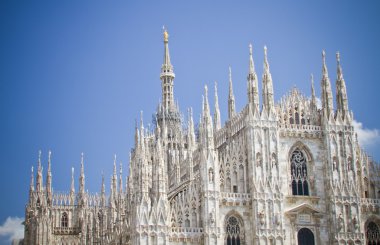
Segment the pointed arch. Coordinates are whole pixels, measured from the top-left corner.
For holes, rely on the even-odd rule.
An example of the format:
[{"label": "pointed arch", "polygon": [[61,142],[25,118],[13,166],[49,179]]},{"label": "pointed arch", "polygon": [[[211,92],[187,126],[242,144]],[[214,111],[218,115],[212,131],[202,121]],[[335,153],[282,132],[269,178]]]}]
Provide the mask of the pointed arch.
[{"label": "pointed arch", "polygon": [[241,245],[245,244],[244,222],[240,215],[235,211],[230,211],[225,217],[224,225],[225,233],[225,244],[230,245]]},{"label": "pointed arch", "polygon": [[61,227],[67,228],[68,226],[68,216],[66,212],[64,212],[61,217]]},{"label": "pointed arch", "polygon": [[365,230],[366,244],[371,245],[379,245],[380,243],[380,217],[377,215],[371,215],[367,220],[365,223]]},{"label": "pointed arch", "polygon": [[309,178],[312,168],[312,163],[311,165],[313,159],[310,151],[308,147],[301,142],[296,142],[291,148],[289,152],[290,174],[291,185],[291,189],[292,195],[310,196],[310,192],[309,187],[310,187]]},{"label": "pointed arch", "polygon": [[306,157],[306,159],[310,164],[314,162],[313,156],[312,156],[310,148],[302,142],[300,141],[296,141],[298,142],[295,142],[291,148],[290,148],[288,156],[289,156],[288,159],[290,159],[291,155],[294,150],[298,148]]}]

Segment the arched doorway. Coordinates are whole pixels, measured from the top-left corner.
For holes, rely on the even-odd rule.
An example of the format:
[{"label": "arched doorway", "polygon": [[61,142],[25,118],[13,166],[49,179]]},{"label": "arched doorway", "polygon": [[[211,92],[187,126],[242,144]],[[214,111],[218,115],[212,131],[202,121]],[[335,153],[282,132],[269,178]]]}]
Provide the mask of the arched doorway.
[{"label": "arched doorway", "polygon": [[372,222],[369,222],[366,228],[366,233],[367,245],[380,245],[380,237],[379,228],[376,223]]},{"label": "arched doorway", "polygon": [[312,231],[310,229],[306,228],[303,228],[298,231],[297,239],[298,241],[298,245],[314,245],[315,243],[314,239],[314,235]]},{"label": "arched doorway", "polygon": [[226,236],[225,244],[230,245],[241,245],[245,244],[244,241],[244,229],[243,224],[241,219],[234,215],[230,215],[226,220],[225,228]]}]

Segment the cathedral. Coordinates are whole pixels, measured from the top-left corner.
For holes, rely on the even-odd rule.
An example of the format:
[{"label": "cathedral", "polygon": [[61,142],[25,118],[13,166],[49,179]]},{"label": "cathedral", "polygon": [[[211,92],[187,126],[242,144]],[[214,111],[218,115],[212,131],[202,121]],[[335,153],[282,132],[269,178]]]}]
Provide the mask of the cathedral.
[{"label": "cathedral", "polygon": [[53,191],[50,151],[48,155],[46,175],[44,179],[40,154],[37,171],[31,173],[29,197],[25,212],[25,231],[23,244],[32,245],[61,244],[65,245],[108,244],[180,245],[184,244],[231,245],[267,245],[380,244],[380,166],[360,148],[353,124],[353,113],[349,110],[346,86],[338,52],[336,56],[337,65],[335,105],[324,52],[322,51],[321,104],[315,93],[313,80],[311,76],[311,96],[306,96],[295,88],[281,98],[278,104],[274,102],[273,85],[266,47],[264,47],[264,65],[261,81],[261,97],[258,87],[259,80],[255,69],[251,44],[247,58],[247,103],[241,111],[236,111],[231,70],[229,76],[228,118],[222,126],[216,83],[214,89],[213,110],[209,101],[209,89],[205,86],[199,125],[195,126],[192,109],[188,109],[186,120],[174,99],[174,70],[170,60],[168,31],[163,31],[164,56],[160,75],[162,91],[162,98],[154,115],[154,129],[145,129],[143,121],[136,125],[134,138],[135,144],[130,153],[129,174],[124,178],[122,166],[117,170],[115,157],[109,195],[105,192],[104,176],[99,194],[91,194],[85,191],[85,165],[82,153],[79,183],[79,191],[75,189],[73,168],[70,190],[66,193]]}]

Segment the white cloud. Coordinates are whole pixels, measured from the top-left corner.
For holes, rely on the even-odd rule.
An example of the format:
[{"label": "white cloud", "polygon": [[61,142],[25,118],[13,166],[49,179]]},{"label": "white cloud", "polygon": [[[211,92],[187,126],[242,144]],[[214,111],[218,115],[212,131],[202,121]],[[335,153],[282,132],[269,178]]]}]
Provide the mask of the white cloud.
[{"label": "white cloud", "polygon": [[358,136],[358,140],[360,145],[365,148],[368,148],[374,145],[375,144],[380,142],[380,133],[378,129],[368,129],[363,127],[362,123],[357,121],[353,120],[353,125]]},{"label": "white cloud", "polygon": [[23,238],[24,234],[24,226],[22,225],[23,219],[18,217],[8,217],[4,223],[0,226],[0,236],[9,238],[9,241],[12,241],[14,239],[19,239]]}]

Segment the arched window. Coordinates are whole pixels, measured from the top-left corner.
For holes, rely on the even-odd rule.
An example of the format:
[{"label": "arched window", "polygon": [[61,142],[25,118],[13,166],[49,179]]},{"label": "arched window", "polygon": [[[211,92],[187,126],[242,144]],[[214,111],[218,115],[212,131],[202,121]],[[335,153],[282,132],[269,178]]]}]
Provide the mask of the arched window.
[{"label": "arched window", "polygon": [[379,227],[373,222],[371,222],[367,225],[366,232],[367,245],[380,245],[380,240]]},{"label": "arched window", "polygon": [[66,212],[65,211],[62,215],[61,220],[61,227],[68,227],[68,217]]},{"label": "arched window", "polygon": [[309,194],[308,174],[307,171],[307,162],[305,157],[301,150],[297,149],[292,153],[291,158],[291,172],[292,190],[292,194],[295,195],[301,195],[308,196]]},{"label": "arched window", "polygon": [[226,244],[229,245],[243,245],[244,243],[244,230],[241,223],[238,218],[234,216],[229,216],[226,223]]},{"label": "arched window", "polygon": [[306,228],[301,228],[303,229],[300,229],[297,235],[298,245],[313,245],[315,244],[314,239],[314,235],[312,231],[310,229]]},{"label": "arched window", "polygon": [[190,221],[191,220],[187,219],[185,221],[185,227],[190,227]]}]

